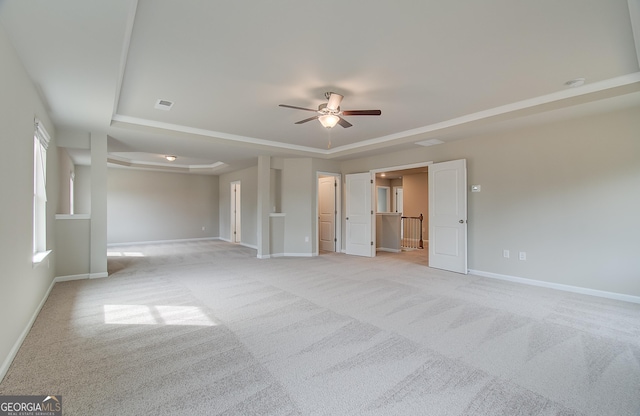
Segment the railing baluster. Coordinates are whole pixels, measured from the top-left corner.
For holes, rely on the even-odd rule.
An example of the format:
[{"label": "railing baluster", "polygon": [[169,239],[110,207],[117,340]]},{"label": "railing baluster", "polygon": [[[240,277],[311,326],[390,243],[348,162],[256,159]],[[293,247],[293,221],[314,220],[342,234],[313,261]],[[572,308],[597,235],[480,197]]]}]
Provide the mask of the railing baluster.
[{"label": "railing baluster", "polygon": [[418,217],[401,217],[402,225],[401,248],[417,248],[422,249],[424,248],[423,244],[422,223],[424,218],[422,214]]}]

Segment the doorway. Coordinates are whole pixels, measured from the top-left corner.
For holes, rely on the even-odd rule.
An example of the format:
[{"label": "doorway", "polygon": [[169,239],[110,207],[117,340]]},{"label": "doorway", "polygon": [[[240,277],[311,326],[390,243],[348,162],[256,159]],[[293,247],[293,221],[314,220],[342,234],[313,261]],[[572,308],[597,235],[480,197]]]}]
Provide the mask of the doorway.
[{"label": "doorway", "polygon": [[317,241],[316,254],[331,252],[338,252],[341,250],[338,238],[341,234],[340,219],[340,201],[341,189],[340,184],[341,178],[341,174],[317,172],[317,218],[316,229]]},{"label": "doorway", "polygon": [[[464,274],[468,273],[467,264],[467,184],[466,159],[459,159],[446,162],[417,164],[414,165],[372,170],[376,175],[376,186],[378,176],[389,177],[389,171],[397,175],[416,172],[415,168],[421,168],[428,172],[426,189],[428,193],[426,224],[428,238],[426,242],[428,263],[429,267],[433,267]],[[413,193],[403,178],[402,187],[402,216],[412,215],[408,212],[408,202]],[[375,222],[372,234],[375,239]]]},{"label": "doorway", "polygon": [[230,227],[230,241],[233,243],[241,243],[241,181],[235,181],[230,183],[230,204],[231,202],[230,211],[231,216]]}]

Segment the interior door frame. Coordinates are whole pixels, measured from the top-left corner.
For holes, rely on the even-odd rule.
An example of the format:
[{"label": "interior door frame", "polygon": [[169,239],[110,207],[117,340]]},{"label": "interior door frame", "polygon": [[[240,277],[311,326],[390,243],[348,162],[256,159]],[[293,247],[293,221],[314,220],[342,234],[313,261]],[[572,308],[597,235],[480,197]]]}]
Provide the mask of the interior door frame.
[{"label": "interior door frame", "polygon": [[[241,212],[241,180],[230,182],[230,225],[229,229],[230,233],[230,241],[233,243],[241,243],[241,221],[242,217]],[[240,193],[236,192],[239,188]]]},{"label": "interior door frame", "polygon": [[320,177],[334,177],[336,181],[336,185],[335,202],[337,214],[335,216],[335,236],[336,242],[334,251],[339,253],[343,251],[342,242],[342,174],[333,172],[317,171],[315,184],[316,188],[315,215],[315,249],[313,255],[318,257],[319,253],[319,187],[318,185]]},{"label": "interior door frame", "polygon": [[[375,179],[377,173],[389,172],[408,169],[427,167],[433,164],[433,161],[426,162],[422,162],[410,164],[382,168],[372,169],[370,172]],[[376,223],[375,219],[372,223],[372,236],[373,242],[374,247],[377,247],[376,234]],[[372,191],[372,193],[375,188],[375,182],[374,180]],[[374,257],[375,255],[375,249],[374,251]]]},{"label": "interior door frame", "polygon": [[[399,212],[398,210],[398,203],[397,205],[398,199],[398,191],[401,191],[402,196],[403,194],[403,186],[393,186],[392,188],[393,204],[392,208],[392,212],[401,213],[403,212],[403,205],[402,208]],[[402,199],[404,203],[404,198],[402,198]]]}]

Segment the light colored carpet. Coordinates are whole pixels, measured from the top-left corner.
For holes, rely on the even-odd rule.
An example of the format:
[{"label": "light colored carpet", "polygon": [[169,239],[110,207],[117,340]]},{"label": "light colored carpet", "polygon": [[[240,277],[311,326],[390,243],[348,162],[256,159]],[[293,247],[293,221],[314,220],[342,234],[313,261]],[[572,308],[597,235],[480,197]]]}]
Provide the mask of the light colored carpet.
[{"label": "light colored carpet", "polygon": [[62,394],[64,415],[510,415],[640,415],[640,305],[614,301],[426,268],[420,253],[381,254],[373,260],[331,253],[314,258],[256,259],[254,250],[218,241],[207,241],[110,248],[110,278],[57,283],[0,387],[0,394]]}]

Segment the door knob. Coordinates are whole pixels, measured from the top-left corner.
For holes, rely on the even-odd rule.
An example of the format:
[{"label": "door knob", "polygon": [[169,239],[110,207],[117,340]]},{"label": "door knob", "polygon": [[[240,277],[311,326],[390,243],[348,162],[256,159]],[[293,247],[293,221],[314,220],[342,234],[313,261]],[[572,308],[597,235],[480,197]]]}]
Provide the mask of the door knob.
[{"label": "door knob", "polygon": [[460,221],[459,219],[459,223],[463,224],[464,222],[465,221],[461,219]]}]

